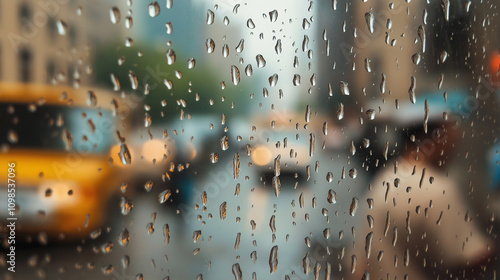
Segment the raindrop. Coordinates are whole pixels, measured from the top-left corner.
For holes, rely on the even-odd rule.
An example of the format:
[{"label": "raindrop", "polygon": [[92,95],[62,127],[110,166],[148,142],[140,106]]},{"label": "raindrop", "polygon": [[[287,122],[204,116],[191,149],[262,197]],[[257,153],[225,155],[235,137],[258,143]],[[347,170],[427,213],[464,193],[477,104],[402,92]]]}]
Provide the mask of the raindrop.
[{"label": "raindrop", "polygon": [[136,90],[138,86],[138,81],[137,76],[133,71],[129,71],[129,72],[128,76],[131,84],[131,88],[134,90]]},{"label": "raindrop", "polygon": [[125,26],[127,29],[131,29],[133,25],[133,18],[129,16],[128,15],[125,19]]},{"label": "raindrop", "polygon": [[359,207],[359,199],[355,197],[352,200],[349,211],[349,213],[351,216],[355,216],[356,212]]},{"label": "raindrop", "polygon": [[339,85],[340,86],[340,90],[343,95],[348,95],[350,94],[349,90],[348,83],[347,83],[343,81],[341,81]]},{"label": "raindrop", "polygon": [[229,147],[229,141],[227,136],[223,136],[220,140],[220,145],[222,150],[224,151],[228,149]]},{"label": "raindrop", "polygon": [[310,23],[306,18],[303,19],[302,28],[305,30],[309,29],[311,24]]},{"label": "raindrop", "polygon": [[150,192],[152,190],[154,183],[152,180],[148,180],[144,185],[144,189],[148,192]]},{"label": "raindrop", "polygon": [[243,51],[244,47],[244,39],[241,39],[238,44],[236,48],[235,47],[236,52],[241,53]]},{"label": "raindrop", "polygon": [[411,83],[408,93],[409,91],[409,96],[410,100],[414,105],[416,101],[415,89],[416,87],[416,78],[415,76],[411,76]]},{"label": "raindrop", "polygon": [[120,232],[118,239],[119,243],[121,246],[125,246],[129,244],[130,239],[130,235],[129,231],[125,228]]},{"label": "raindrop", "polygon": [[220,205],[219,209],[220,219],[223,220],[226,218],[227,212],[227,203],[225,201]]},{"label": "raindrop", "polygon": [[232,265],[232,272],[234,276],[235,280],[242,280],[243,278],[242,271],[240,265],[241,264],[236,263]]},{"label": "raindrop", "polygon": [[305,120],[306,122],[310,122],[311,114],[311,107],[310,105],[306,105]]},{"label": "raindrop", "polygon": [[213,53],[215,49],[215,43],[213,39],[210,38],[206,40],[206,47],[207,53]]},{"label": "raindrop", "polygon": [[278,264],[278,246],[275,246],[271,248],[269,259],[270,273],[272,274],[277,270]]},{"label": "raindrop", "polygon": [[440,62],[443,63],[445,62],[448,56],[448,53],[446,51],[442,51],[440,55]]},{"label": "raindrop", "polygon": [[126,47],[130,47],[133,46],[134,42],[132,38],[128,37],[127,37],[125,41],[125,45]]},{"label": "raindrop", "polygon": [[351,168],[349,171],[349,176],[353,179],[355,179],[357,176],[357,169],[355,168]]},{"label": "raindrop", "polygon": [[13,130],[9,130],[8,137],[9,142],[13,144],[14,144],[18,143],[18,139],[19,140],[17,132]]},{"label": "raindrop", "polygon": [[252,68],[251,64],[248,64],[245,68],[245,74],[248,76],[252,76],[253,72],[253,66]]},{"label": "raindrop", "polygon": [[134,205],[132,201],[124,197],[122,197],[120,201],[120,206],[122,215],[128,215],[133,208]]},{"label": "raindrop", "polygon": [[272,182],[272,186],[276,197],[278,197],[280,193],[281,189],[281,182],[279,178],[279,176],[273,176]]},{"label": "raindrop", "polygon": [[71,132],[67,129],[64,129],[64,131],[62,135],[62,138],[65,145],[65,149],[69,151],[70,150],[73,148],[73,136]]},{"label": "raindrop", "polygon": [[222,48],[222,56],[225,58],[229,56],[229,48],[227,44],[224,44]]},{"label": "raindrop", "polygon": [[120,83],[117,77],[113,74],[109,75],[111,76],[111,80],[113,84],[113,91],[119,91],[120,89]]},{"label": "raindrop", "polygon": [[211,153],[210,156],[210,161],[213,163],[217,163],[219,158],[219,155],[216,153]]},{"label": "raindrop", "polygon": [[240,72],[236,65],[232,65],[231,68],[231,78],[234,85],[238,85],[240,81]]},{"label": "raindrop", "polygon": [[172,65],[175,61],[176,60],[176,56],[175,52],[171,49],[168,49],[165,55],[166,56],[168,65]]},{"label": "raindrop", "polygon": [[272,216],[269,223],[270,228],[272,232],[272,233],[276,233],[276,226],[275,215],[272,215]]},{"label": "raindrop", "polygon": [[365,14],[365,18],[368,28],[370,32],[370,33],[374,33],[374,27],[375,17],[373,13],[371,12],[366,12]]},{"label": "raindrop", "polygon": [[97,229],[91,232],[90,234],[90,238],[95,240],[96,239],[101,235],[102,231],[100,228],[98,229]]},{"label": "raindrop", "polygon": [[201,230],[195,230],[193,233],[193,241],[194,243],[198,243],[199,239],[201,235]]},{"label": "raindrop", "polygon": [[271,22],[275,22],[277,20],[278,14],[277,10],[274,10],[269,12],[269,17]]},{"label": "raindrop", "polygon": [[276,86],[276,85],[278,81],[278,74],[274,73],[276,74],[274,74],[268,78],[269,84],[272,87]]},{"label": "raindrop", "polygon": [[164,242],[167,246],[170,242],[170,237],[171,239],[169,225],[167,224],[166,223],[163,227]]},{"label": "raindrop", "polygon": [[196,60],[194,58],[190,58],[189,60],[188,58],[188,69],[192,69],[194,68],[196,64]]},{"label": "raindrop", "polygon": [[67,34],[68,32],[68,26],[66,22],[60,20],[56,22],[58,23],[56,24],[59,35],[63,36]]},{"label": "raindrop", "polygon": [[385,93],[386,89],[386,76],[383,72],[381,75],[380,91],[382,94]]},{"label": "raindrop", "polygon": [[418,28],[418,35],[421,42],[422,49],[422,53],[425,53],[426,45],[426,36],[424,27],[421,24]]},{"label": "raindrop", "polygon": [[450,1],[448,0],[442,0],[441,2],[441,6],[443,10],[445,19],[447,21],[449,21],[450,7]]},{"label": "raindrop", "polygon": [[338,120],[342,120],[344,117],[344,107],[343,103],[339,103],[337,113],[337,118]]},{"label": "raindrop", "polygon": [[113,247],[113,243],[111,242],[105,242],[105,243],[101,245],[101,252],[105,254],[110,253],[112,251]]},{"label": "raindrop", "polygon": [[275,46],[275,50],[276,54],[278,54],[279,55],[282,51],[282,44],[281,39],[278,39]]},{"label": "raindrop", "polygon": [[155,1],[148,5],[148,12],[150,17],[155,17],[159,15],[160,11],[160,7],[158,3],[158,2]]},{"label": "raindrop", "polygon": [[168,189],[164,190],[164,191],[160,193],[158,197],[159,203],[163,204],[164,203],[169,199],[171,195],[171,190],[169,189]]},{"label": "raindrop", "polygon": [[119,156],[122,163],[122,164],[126,165],[131,164],[131,155],[129,150],[126,144],[121,144],[120,149]]},{"label": "raindrop", "polygon": [[326,178],[327,182],[331,183],[332,182],[334,177],[332,172],[328,172],[326,176]]},{"label": "raindrop", "polygon": [[264,58],[261,54],[259,54],[256,56],[256,60],[258,68],[262,68],[266,66],[266,60]]},{"label": "raindrop", "polygon": [[298,74],[294,74],[293,80],[292,81],[294,86],[299,86],[301,82],[301,76]]},{"label": "raindrop", "polygon": [[110,10],[110,19],[113,24],[116,24],[120,22],[121,15],[120,10],[116,7],[112,7]]},{"label": "raindrop", "polygon": [[213,23],[215,19],[215,15],[213,11],[209,9],[208,11],[207,9],[207,16],[206,23],[209,25],[213,24]]},{"label": "raindrop", "polygon": [[255,25],[252,19],[248,19],[247,22],[247,27],[250,29],[254,29],[255,27]]},{"label": "raindrop", "polygon": [[421,56],[420,53],[417,53],[413,54],[411,58],[413,63],[416,65],[418,65],[419,64],[421,60]]},{"label": "raindrop", "polygon": [[112,265],[104,265],[102,268],[102,272],[106,275],[110,275],[112,274],[114,270],[114,266]]}]

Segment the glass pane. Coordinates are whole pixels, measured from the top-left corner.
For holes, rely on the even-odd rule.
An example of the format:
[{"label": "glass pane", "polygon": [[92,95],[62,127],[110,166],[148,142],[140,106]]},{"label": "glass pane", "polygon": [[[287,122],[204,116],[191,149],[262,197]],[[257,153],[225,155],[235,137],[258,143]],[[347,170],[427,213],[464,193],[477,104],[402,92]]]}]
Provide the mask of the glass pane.
[{"label": "glass pane", "polygon": [[385,1],[314,1],[164,0],[158,1],[28,0],[0,2],[0,155],[0,209],[0,238],[2,246],[0,279],[477,279],[495,279],[499,265],[496,216],[500,215],[499,69],[498,4],[494,1]]}]

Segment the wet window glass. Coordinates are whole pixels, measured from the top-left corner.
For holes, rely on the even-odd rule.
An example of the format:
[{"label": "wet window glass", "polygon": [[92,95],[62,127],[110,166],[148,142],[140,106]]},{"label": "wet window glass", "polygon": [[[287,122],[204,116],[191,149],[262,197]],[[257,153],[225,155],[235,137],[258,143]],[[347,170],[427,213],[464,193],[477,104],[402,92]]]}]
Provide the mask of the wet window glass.
[{"label": "wet window glass", "polygon": [[108,0],[26,0],[0,2],[0,217],[0,279],[236,279],[497,279],[499,260],[500,171],[499,162],[500,40],[498,33],[500,8],[496,1],[445,0],[425,1],[380,0],[269,1],[207,0],[112,1]]}]

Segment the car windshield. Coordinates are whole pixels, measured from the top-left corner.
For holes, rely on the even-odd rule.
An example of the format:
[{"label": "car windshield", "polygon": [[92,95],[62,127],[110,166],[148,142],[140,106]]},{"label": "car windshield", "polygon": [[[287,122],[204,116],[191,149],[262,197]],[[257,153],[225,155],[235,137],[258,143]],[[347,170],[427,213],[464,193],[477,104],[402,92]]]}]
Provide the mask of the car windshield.
[{"label": "car windshield", "polygon": [[74,108],[65,106],[51,105],[35,106],[34,104],[20,103],[0,103],[0,125],[3,129],[0,132],[0,137],[2,144],[7,144],[13,148],[24,149],[34,149],[63,151],[70,149],[80,152],[95,153],[109,153],[109,150],[113,143],[112,135],[114,120],[110,111],[90,108]]}]

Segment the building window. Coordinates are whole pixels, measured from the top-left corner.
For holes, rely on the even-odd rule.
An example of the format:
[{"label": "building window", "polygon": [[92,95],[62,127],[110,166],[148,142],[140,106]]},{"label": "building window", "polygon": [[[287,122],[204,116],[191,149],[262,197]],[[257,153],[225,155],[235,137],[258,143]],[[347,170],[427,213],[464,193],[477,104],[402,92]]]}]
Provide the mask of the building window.
[{"label": "building window", "polygon": [[55,64],[52,60],[47,63],[46,76],[47,74],[47,83],[51,83],[51,80],[53,80],[55,75]]},{"label": "building window", "polygon": [[48,21],[48,31],[50,39],[53,40],[55,39],[57,34],[57,30],[56,21],[54,17],[50,17]]},{"label": "building window", "polygon": [[31,15],[31,11],[28,5],[28,4],[25,3],[20,6],[20,18],[21,20],[26,19],[27,21]]},{"label": "building window", "polygon": [[29,82],[31,79],[31,73],[32,55],[31,51],[27,49],[23,49],[20,53],[20,80],[23,82]]}]

